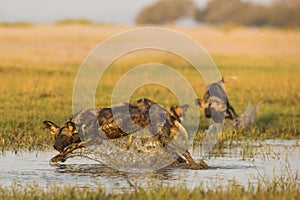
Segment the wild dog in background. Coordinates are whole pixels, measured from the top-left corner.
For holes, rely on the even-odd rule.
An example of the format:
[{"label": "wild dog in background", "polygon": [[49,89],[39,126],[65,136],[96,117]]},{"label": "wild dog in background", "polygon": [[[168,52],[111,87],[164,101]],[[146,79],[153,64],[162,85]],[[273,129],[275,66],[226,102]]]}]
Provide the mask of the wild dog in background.
[{"label": "wild dog in background", "polygon": [[225,118],[234,119],[236,119],[238,116],[233,107],[230,103],[228,99],[227,95],[222,85],[224,83],[228,81],[229,80],[233,80],[237,78],[235,77],[223,77],[220,81],[215,83],[209,84],[207,90],[204,95],[203,99],[196,99],[196,104],[199,105],[200,109],[203,109],[206,117],[208,118],[212,118],[213,114],[212,115],[213,111],[215,116],[213,120],[219,123]]}]

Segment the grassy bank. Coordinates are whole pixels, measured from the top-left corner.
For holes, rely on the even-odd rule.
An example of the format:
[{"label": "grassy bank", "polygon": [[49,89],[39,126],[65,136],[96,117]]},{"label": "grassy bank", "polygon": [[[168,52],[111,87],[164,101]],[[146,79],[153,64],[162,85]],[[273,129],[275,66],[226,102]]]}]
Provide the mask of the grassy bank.
[{"label": "grassy bank", "polygon": [[[52,120],[62,125],[71,114],[72,90],[77,71],[86,56],[100,42],[112,35],[133,28],[120,26],[78,25],[35,25],[37,26],[20,27],[16,26],[10,27],[4,26],[0,27],[0,45],[4,47],[0,54],[0,71],[1,75],[0,84],[0,150],[30,150],[51,148],[53,137],[44,130],[42,124],[42,120]],[[276,138],[300,138],[300,112],[299,99],[300,83],[298,79],[300,70],[300,36],[298,30],[282,30],[241,28],[237,27],[229,28],[217,28],[203,27],[201,28],[178,29],[194,39],[204,46],[217,64],[222,75],[227,76],[236,75],[238,79],[225,85],[230,101],[235,107],[238,113],[242,113],[249,101],[255,103],[264,100],[259,111],[257,121],[257,128],[248,132],[239,135],[237,139],[246,137],[255,139]],[[205,85],[201,78],[196,76],[190,65],[185,61],[176,56],[161,52],[150,51],[136,52],[116,60],[109,68],[106,75],[99,83],[96,96],[96,103],[98,107],[109,105],[111,95],[114,85],[125,72],[138,65],[150,62],[156,62],[172,66],[188,79],[199,97],[203,96],[205,89]],[[134,93],[133,98],[148,97],[167,107],[177,103],[174,95],[165,88],[151,85],[139,89]],[[209,120],[202,120],[200,126],[202,130],[208,125]]]},{"label": "grassy bank", "polygon": [[239,185],[234,181],[227,186],[217,186],[213,188],[206,188],[201,185],[193,189],[190,189],[178,186],[179,187],[171,186],[152,186],[147,189],[141,188],[128,188],[128,190],[121,191],[118,193],[107,193],[99,184],[98,188],[93,189],[89,188],[82,188],[75,186],[50,186],[46,189],[38,186],[38,184],[32,184],[26,187],[22,186],[14,185],[10,188],[0,187],[0,198],[4,200],[15,199],[13,200],[26,199],[63,199],[65,200],[70,199],[74,200],[79,199],[126,199],[135,200],[144,199],[142,200],[151,199],[172,199],[176,200],[189,199],[247,199],[278,199],[282,200],[289,199],[298,199],[300,194],[299,181],[297,176],[289,177],[286,178],[282,176],[269,181],[263,180],[259,180],[257,186],[253,186],[249,185],[247,189]]}]

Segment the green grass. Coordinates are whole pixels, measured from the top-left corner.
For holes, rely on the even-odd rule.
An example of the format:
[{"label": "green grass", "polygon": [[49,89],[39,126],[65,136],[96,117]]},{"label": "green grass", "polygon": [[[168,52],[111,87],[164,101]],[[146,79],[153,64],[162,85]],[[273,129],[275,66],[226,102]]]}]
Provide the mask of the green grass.
[{"label": "green grass", "polygon": [[[0,99],[3,103],[0,107],[0,138],[2,138],[2,143],[0,140],[0,148],[5,149],[26,149],[45,148],[52,143],[52,137],[44,130],[41,122],[44,120],[53,120],[62,125],[71,115],[72,91],[74,79],[75,81],[77,67],[65,65],[64,69],[51,69],[35,67],[27,69],[17,69],[11,66],[0,67],[3,77],[1,81],[6,87],[2,88]],[[297,74],[299,74],[299,69],[294,67],[287,61],[281,66],[259,67],[252,63],[245,66],[239,67],[239,63],[232,62],[227,65],[227,58],[216,58],[216,62],[220,67],[221,73],[227,75],[237,75],[239,79],[229,83],[225,86],[228,92],[229,99],[236,109],[238,113],[242,113],[250,100],[254,105],[261,100],[264,100],[258,112],[257,123],[257,128],[249,132],[245,132],[243,136],[255,139],[278,138],[288,139],[295,138],[299,138],[300,132],[300,117],[299,119],[300,108],[298,104],[300,96],[294,91],[299,91],[299,85],[297,81]],[[118,70],[116,66],[112,66],[107,73],[115,74],[106,76],[100,83],[96,98],[97,105],[102,106],[109,105],[111,95],[113,90],[113,86],[122,75],[124,68],[129,70],[130,66],[123,65],[122,70]],[[163,105],[167,107],[178,103],[171,92],[160,86],[146,86],[134,92],[133,99],[147,96]],[[203,85],[203,82],[195,82],[194,71],[188,70],[189,66],[181,65],[176,67],[189,78],[197,93],[201,97],[204,91],[199,85]],[[209,120],[202,118],[200,125],[202,131],[209,125]],[[245,63],[251,62],[251,58],[245,58]],[[260,59],[260,64],[264,61]],[[288,72],[293,70],[293,74]],[[236,68],[240,70],[233,70]]]},{"label": "green grass", "polygon": [[61,186],[57,185],[53,186],[49,186],[46,188],[39,187],[38,183],[34,183],[25,187],[15,184],[8,188],[0,186],[0,199],[4,200],[15,199],[13,200],[26,199],[63,199],[65,200],[70,199],[74,200],[79,199],[119,199],[142,200],[154,199],[158,200],[165,199],[176,200],[189,199],[193,200],[194,199],[224,199],[228,200],[233,199],[278,199],[282,200],[289,199],[298,199],[300,194],[300,188],[299,181],[297,176],[287,176],[282,176],[270,180],[266,178],[258,179],[258,182],[256,186],[249,184],[247,187],[241,186],[234,180],[227,186],[214,186],[207,188],[201,185],[193,189],[189,189],[185,187],[177,186],[171,186],[153,185],[148,188],[129,188],[119,193],[107,193],[99,184],[97,188],[92,189],[92,188],[73,186]]}]

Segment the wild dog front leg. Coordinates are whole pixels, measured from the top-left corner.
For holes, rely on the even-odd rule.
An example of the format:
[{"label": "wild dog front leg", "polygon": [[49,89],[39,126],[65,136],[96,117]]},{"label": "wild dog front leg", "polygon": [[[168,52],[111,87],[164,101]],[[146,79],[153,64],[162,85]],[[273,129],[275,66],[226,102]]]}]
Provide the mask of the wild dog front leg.
[{"label": "wild dog front leg", "polygon": [[201,159],[199,162],[200,163],[196,163],[190,154],[188,150],[186,150],[186,151],[182,153],[182,154],[190,164],[190,168],[193,169],[197,170],[202,169],[208,169],[209,167],[205,161]]},{"label": "wild dog front leg", "polygon": [[227,111],[230,116],[230,119],[234,119],[238,117],[238,115],[233,107],[229,102],[228,100],[227,104],[227,108],[228,106]]},{"label": "wild dog front leg", "polygon": [[65,162],[67,159],[68,157],[66,156],[74,151],[74,150],[84,147],[85,142],[78,142],[80,143],[76,143],[72,144],[69,146],[62,152],[52,158],[51,158],[50,162]]},{"label": "wild dog front leg", "polygon": [[[169,151],[173,151],[177,152],[178,155],[182,155],[186,160],[188,162],[190,170],[191,169],[198,170],[203,169],[207,169],[209,168],[205,161],[201,160],[200,161],[199,163],[196,163],[190,154],[191,153],[187,150],[185,150],[181,147],[180,146],[173,143],[169,143],[167,146],[167,148]],[[183,153],[178,153],[181,152]]]}]

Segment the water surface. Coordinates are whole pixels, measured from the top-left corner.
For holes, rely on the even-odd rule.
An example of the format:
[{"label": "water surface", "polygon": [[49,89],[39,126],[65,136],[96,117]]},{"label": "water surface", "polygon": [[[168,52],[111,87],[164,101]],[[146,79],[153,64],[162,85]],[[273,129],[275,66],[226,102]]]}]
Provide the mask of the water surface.
[{"label": "water surface", "polygon": [[[298,140],[267,140],[262,142],[235,144],[222,150],[220,153],[204,158],[211,168],[207,170],[193,170],[168,167],[154,172],[145,174],[120,172],[110,168],[97,162],[82,158],[72,158],[61,164],[50,165],[49,160],[58,153],[56,151],[40,152],[24,152],[16,154],[9,152],[4,152],[0,157],[0,185],[8,187],[15,183],[21,185],[31,184],[35,181],[41,187],[47,187],[51,185],[76,185],[82,187],[89,187],[96,188],[100,184],[107,191],[120,191],[135,187],[149,187],[153,185],[164,184],[185,186],[189,188],[193,188],[201,184],[207,187],[211,187],[228,184],[234,180],[239,184],[247,187],[249,182],[253,185],[257,184],[258,178],[267,178],[271,179],[275,176],[286,176],[290,174],[298,174],[300,169],[300,146]],[[202,158],[200,145],[196,145],[190,149],[192,156],[196,159]]]}]

